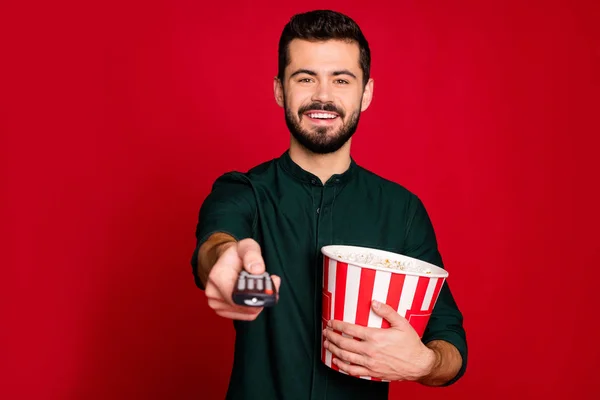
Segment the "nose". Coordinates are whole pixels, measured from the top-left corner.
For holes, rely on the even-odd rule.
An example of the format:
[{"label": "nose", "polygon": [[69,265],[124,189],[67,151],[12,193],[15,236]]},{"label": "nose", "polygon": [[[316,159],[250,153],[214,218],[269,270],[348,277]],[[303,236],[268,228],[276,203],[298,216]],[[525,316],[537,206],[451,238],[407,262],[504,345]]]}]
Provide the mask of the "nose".
[{"label": "nose", "polygon": [[328,102],[332,100],[331,87],[326,82],[322,82],[317,85],[314,94],[313,92],[312,101]]}]

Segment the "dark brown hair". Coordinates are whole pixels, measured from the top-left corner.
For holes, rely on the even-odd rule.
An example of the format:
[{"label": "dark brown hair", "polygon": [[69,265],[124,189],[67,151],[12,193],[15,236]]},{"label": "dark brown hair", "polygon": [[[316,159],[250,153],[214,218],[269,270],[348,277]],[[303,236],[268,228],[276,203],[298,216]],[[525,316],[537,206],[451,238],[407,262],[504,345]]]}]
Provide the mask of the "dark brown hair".
[{"label": "dark brown hair", "polygon": [[371,56],[368,42],[356,22],[349,17],[341,13],[329,10],[315,10],[308,12],[294,15],[285,26],[282,33],[279,41],[278,56],[278,78],[283,84],[283,77],[286,66],[290,63],[289,54],[289,43],[294,39],[300,39],[314,41],[333,40],[342,40],[356,42],[359,46],[359,63],[363,73],[363,86],[368,82],[370,75]]}]

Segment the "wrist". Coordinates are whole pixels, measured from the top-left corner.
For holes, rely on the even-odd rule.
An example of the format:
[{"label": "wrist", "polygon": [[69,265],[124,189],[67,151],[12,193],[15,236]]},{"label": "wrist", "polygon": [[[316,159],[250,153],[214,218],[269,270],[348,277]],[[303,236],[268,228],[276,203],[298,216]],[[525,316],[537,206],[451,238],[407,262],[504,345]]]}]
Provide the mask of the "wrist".
[{"label": "wrist", "polygon": [[200,247],[198,253],[198,269],[197,273],[203,287],[206,287],[208,279],[213,267],[224,252],[231,246],[237,243],[234,238],[227,234],[219,233],[215,233],[208,238]]},{"label": "wrist", "polygon": [[422,375],[418,379],[419,383],[420,382],[428,381],[430,377],[435,375],[436,371],[438,370],[441,363],[441,355],[439,351],[435,347],[431,347],[425,346],[424,366]]},{"label": "wrist", "polygon": [[435,361],[431,363],[431,358],[428,367],[429,372],[421,377],[418,382],[427,386],[440,386],[448,383],[452,378],[456,377],[457,373],[459,372],[463,362],[461,354],[455,346],[448,342],[443,340],[432,340],[425,346],[435,354]]}]

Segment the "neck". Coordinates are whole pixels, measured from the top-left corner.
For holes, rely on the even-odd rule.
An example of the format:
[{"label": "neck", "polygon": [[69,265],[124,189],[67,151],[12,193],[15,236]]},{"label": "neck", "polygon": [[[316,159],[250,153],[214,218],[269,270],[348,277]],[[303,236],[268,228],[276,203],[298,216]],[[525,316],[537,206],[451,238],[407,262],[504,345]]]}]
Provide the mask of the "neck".
[{"label": "neck", "polygon": [[292,137],[289,154],[291,159],[303,169],[317,176],[324,184],[332,175],[344,173],[349,167],[351,162],[350,153],[350,140],[336,152],[327,154],[316,154],[311,152],[302,146]]}]

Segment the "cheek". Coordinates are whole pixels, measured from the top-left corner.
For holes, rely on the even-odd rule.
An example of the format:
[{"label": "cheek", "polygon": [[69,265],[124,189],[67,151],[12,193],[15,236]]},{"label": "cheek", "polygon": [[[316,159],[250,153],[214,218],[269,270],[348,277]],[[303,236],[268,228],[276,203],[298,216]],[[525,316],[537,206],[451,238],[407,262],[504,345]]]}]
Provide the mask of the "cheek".
[{"label": "cheek", "polygon": [[352,114],[356,112],[360,112],[361,106],[360,98],[358,101],[355,100],[351,102],[347,101],[341,104],[346,115],[345,114],[345,119],[349,119],[352,115]]},{"label": "cheek", "polygon": [[310,98],[306,99],[307,98],[289,98],[287,102],[287,104],[288,110],[297,116],[297,114],[299,109],[308,105],[311,103]]},{"label": "cheek", "polygon": [[[314,88],[308,86],[304,87],[300,86],[295,86],[289,90],[286,94],[286,100],[289,108],[296,111],[301,107],[311,104],[313,101],[314,92]],[[335,103],[339,104],[339,100],[334,100]]]},{"label": "cheek", "polygon": [[299,107],[302,103],[301,102],[298,98],[297,94],[288,94],[285,99],[287,106],[287,108],[293,111],[297,111]]},{"label": "cheek", "polygon": [[351,113],[358,110],[362,107],[362,92],[356,92],[352,91],[352,93],[346,93],[339,97],[342,106],[346,111],[347,113]]}]

